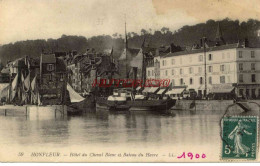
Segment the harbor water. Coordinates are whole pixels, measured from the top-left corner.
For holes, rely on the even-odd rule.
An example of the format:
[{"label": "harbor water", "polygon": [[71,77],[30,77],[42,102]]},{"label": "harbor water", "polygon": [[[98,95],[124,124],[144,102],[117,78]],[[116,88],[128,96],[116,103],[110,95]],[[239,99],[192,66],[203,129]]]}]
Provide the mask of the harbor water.
[{"label": "harbor water", "polygon": [[[111,152],[132,150],[137,152],[147,151],[158,152],[159,154],[167,157],[169,152],[174,154],[173,161],[176,161],[176,156],[185,151],[189,152],[196,148],[196,153],[207,153],[209,159],[218,160],[219,154],[213,154],[214,151],[220,152],[221,145],[220,130],[220,120],[225,111],[211,111],[195,110],[191,111],[175,110],[173,115],[158,114],[146,112],[126,112],[116,113],[98,110],[91,113],[87,113],[82,116],[60,117],[44,119],[36,118],[31,119],[25,116],[0,116],[0,145],[6,147],[17,150],[17,154],[21,150],[34,148],[41,151],[49,149],[63,152],[65,149],[69,154],[74,147],[81,148],[81,151],[90,152],[94,151],[97,153],[101,151],[107,151]],[[130,161],[140,161],[136,158]],[[150,161],[156,161],[155,157]],[[109,161],[109,159],[105,159],[101,161]],[[126,161],[125,158],[119,161]]]}]

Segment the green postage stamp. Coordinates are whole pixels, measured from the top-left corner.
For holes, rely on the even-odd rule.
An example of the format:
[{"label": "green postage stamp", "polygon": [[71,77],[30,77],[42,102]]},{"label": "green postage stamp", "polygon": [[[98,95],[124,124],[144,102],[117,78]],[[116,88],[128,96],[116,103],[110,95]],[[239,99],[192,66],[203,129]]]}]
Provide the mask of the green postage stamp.
[{"label": "green postage stamp", "polygon": [[237,116],[232,116],[230,117],[224,117],[222,120],[222,159],[247,159],[252,160],[256,159],[258,135],[258,117],[250,117],[252,116],[245,117]]}]

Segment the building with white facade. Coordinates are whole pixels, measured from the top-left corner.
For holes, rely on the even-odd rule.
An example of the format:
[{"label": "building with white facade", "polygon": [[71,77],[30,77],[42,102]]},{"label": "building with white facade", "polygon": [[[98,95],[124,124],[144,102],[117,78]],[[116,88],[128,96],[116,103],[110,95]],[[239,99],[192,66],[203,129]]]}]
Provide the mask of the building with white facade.
[{"label": "building with white facade", "polygon": [[[254,98],[260,96],[260,48],[249,48],[243,47],[238,43],[234,44],[211,47],[206,49],[206,58],[205,58],[203,49],[199,49],[195,50],[170,53],[166,56],[160,57],[160,79],[169,78],[174,86],[187,86],[188,89],[195,89],[199,94],[204,92],[206,87],[207,93],[214,91],[219,84],[219,93],[221,90],[225,91],[225,87],[234,87],[237,95],[242,95]],[[205,87],[205,77],[206,79],[206,85]],[[206,67],[206,74],[205,71],[205,65]],[[216,88],[213,90],[212,88]]]},{"label": "building with white facade", "polygon": [[225,94],[232,93],[237,96],[242,96],[246,98],[260,98],[260,48],[254,48],[248,47],[248,40],[232,44],[227,44],[223,38],[219,24],[218,25],[214,46],[208,46],[206,43],[204,48],[202,39],[200,46],[196,45],[193,49],[182,51],[171,50],[169,53],[154,57],[154,64],[147,67],[146,69],[147,79],[170,79],[173,87],[184,87],[188,90],[193,88],[199,96],[211,94],[220,94],[225,97]]}]

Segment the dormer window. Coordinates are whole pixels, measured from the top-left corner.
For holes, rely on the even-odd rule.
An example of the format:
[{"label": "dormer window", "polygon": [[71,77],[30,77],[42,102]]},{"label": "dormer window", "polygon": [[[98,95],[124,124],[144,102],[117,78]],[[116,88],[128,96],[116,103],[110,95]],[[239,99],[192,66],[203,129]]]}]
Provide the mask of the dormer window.
[{"label": "dormer window", "polygon": [[53,71],[54,69],[54,64],[47,64],[47,70],[49,71]]}]

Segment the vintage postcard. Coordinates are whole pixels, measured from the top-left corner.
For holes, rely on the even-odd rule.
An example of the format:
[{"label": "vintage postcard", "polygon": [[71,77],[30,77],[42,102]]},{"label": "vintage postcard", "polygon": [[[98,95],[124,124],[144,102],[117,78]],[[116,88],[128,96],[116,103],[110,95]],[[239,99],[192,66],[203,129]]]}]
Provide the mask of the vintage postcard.
[{"label": "vintage postcard", "polygon": [[180,162],[259,162],[260,68],[260,0],[113,0],[0,0],[0,162]]}]

